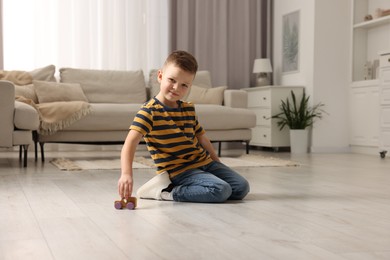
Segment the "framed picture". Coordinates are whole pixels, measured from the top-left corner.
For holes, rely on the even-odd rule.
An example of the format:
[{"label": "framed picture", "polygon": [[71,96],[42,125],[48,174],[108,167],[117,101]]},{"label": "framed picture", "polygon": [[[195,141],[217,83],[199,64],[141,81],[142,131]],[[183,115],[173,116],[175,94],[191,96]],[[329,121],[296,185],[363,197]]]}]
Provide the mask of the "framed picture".
[{"label": "framed picture", "polygon": [[293,73],[299,71],[299,33],[300,11],[294,11],[283,16],[282,39],[282,73]]}]

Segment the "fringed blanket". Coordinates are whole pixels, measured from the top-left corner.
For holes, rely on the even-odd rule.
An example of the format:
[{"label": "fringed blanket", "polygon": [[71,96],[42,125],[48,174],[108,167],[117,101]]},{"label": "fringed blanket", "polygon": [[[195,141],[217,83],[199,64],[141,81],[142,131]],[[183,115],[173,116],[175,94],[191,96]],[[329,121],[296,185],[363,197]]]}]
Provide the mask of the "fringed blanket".
[{"label": "fringed blanket", "polygon": [[[41,103],[36,103],[32,100],[22,96],[16,96],[15,100],[26,103],[34,107],[38,112],[40,120],[40,127],[37,133],[44,135],[51,135],[58,131],[63,129],[77,121],[86,115],[90,113],[90,107],[89,103],[82,101],[68,101]],[[31,84],[33,80],[31,74],[25,71],[8,71],[0,70],[0,79],[10,81],[17,85],[24,85]]]},{"label": "fringed blanket", "polygon": [[0,70],[0,79],[3,80],[7,80],[12,82],[17,85],[24,85],[31,84],[33,79],[32,78],[31,74],[25,71],[8,71]]},{"label": "fringed blanket", "polygon": [[26,103],[34,107],[38,112],[40,119],[40,127],[37,133],[44,135],[50,135],[70,125],[79,120],[83,117],[90,113],[90,104],[86,102],[82,101],[67,101],[43,103],[36,104],[30,99],[21,96],[17,96],[15,99],[18,101]]}]

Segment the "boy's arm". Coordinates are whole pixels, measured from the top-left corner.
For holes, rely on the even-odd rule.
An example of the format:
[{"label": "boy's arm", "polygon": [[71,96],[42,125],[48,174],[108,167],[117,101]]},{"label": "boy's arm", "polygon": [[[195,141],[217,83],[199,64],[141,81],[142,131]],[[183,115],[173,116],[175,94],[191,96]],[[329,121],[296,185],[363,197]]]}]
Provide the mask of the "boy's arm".
[{"label": "boy's arm", "polygon": [[214,148],[209,139],[206,135],[207,134],[200,134],[202,135],[197,135],[198,140],[202,147],[208,151],[211,157],[214,161],[216,161],[220,162],[220,160],[214,149]]},{"label": "boy's arm", "polygon": [[132,166],[135,153],[137,146],[143,137],[142,134],[134,130],[130,130],[126,138],[125,142],[121,151],[121,176],[118,182],[118,191],[120,196],[127,199],[131,197],[133,186],[133,171]]}]

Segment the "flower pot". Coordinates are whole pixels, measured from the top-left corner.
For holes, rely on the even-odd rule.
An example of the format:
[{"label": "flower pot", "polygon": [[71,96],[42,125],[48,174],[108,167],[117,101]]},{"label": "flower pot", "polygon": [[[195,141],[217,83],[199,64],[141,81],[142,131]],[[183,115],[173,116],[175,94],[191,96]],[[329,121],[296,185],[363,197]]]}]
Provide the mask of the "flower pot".
[{"label": "flower pot", "polygon": [[294,154],[303,154],[308,152],[308,137],[309,131],[306,129],[303,130],[297,129],[290,130],[290,145],[291,153]]}]

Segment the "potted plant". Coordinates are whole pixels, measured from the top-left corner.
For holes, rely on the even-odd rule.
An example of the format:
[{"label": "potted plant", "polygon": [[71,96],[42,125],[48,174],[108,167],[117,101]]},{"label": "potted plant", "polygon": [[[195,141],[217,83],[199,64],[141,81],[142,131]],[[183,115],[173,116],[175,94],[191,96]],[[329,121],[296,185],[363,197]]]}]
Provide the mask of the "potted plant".
[{"label": "potted plant", "polygon": [[322,109],[325,104],[319,103],[311,107],[309,101],[310,97],[303,92],[301,99],[298,101],[294,92],[291,90],[291,102],[289,96],[285,101],[281,99],[281,104],[280,106],[281,112],[271,117],[277,119],[278,119],[277,124],[281,131],[284,127],[288,126],[290,130],[290,144],[292,153],[306,153],[308,146],[308,130],[307,128],[312,126],[316,119],[322,119],[323,113],[327,113]]}]

